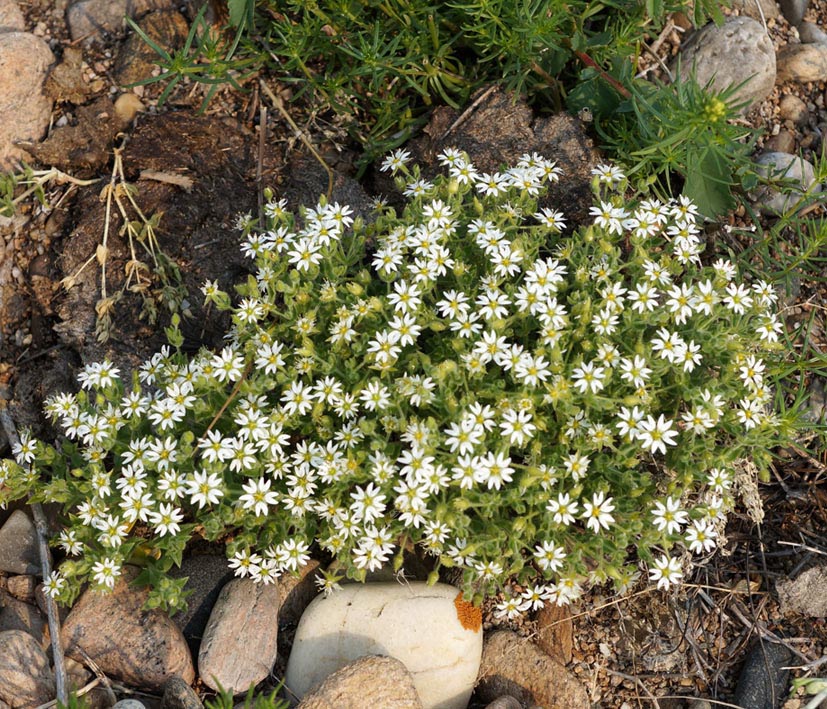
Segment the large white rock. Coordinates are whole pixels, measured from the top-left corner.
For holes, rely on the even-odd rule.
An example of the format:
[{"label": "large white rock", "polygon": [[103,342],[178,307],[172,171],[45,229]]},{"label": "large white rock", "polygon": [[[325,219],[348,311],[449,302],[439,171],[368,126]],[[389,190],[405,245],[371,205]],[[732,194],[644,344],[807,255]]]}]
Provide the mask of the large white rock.
[{"label": "large white rock", "polygon": [[788,194],[784,194],[774,189],[767,187],[759,188],[754,196],[761,210],[766,213],[783,214],[794,208],[805,191],[809,190],[815,193],[821,192],[821,185],[815,184],[815,170],[813,165],[805,159],[791,154],[779,152],[765,152],[756,159],[757,166],[756,171],[765,177],[789,180],[793,181],[792,189]]},{"label": "large white rock", "polygon": [[456,588],[443,584],[428,585],[419,581],[407,584],[385,583],[348,585],[332,595],[318,597],[308,606],[299,623],[286,672],[286,686],[300,698],[315,688],[331,674],[356,659],[366,655],[386,655],[401,661],[410,672],[424,709],[466,709],[476,680],[482,655],[482,629],[466,629],[460,621],[455,601],[460,592]]}]

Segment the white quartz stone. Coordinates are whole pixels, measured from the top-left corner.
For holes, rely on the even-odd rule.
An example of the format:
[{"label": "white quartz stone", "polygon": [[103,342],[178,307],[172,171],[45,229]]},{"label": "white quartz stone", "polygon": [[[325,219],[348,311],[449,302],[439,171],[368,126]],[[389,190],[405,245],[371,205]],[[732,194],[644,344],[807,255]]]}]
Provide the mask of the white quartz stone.
[{"label": "white quartz stone", "polygon": [[327,597],[319,596],[310,605],[301,618],[287,666],[286,686],[300,698],[320,684],[326,677],[350,662],[364,655],[382,655],[394,657],[403,663],[410,672],[424,709],[466,709],[478,674],[482,650],[482,630],[466,630],[459,621],[454,603],[459,590],[446,584],[429,585],[420,582],[404,583],[351,584]]}]

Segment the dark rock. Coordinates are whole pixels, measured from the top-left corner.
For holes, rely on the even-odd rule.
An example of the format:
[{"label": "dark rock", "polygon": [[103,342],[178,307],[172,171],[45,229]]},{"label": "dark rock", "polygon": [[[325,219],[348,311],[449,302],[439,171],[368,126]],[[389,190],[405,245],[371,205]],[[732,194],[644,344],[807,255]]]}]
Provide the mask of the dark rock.
[{"label": "dark rock", "polygon": [[809,0],[779,0],[780,10],[791,26],[798,26],[802,21],[808,5]]},{"label": "dark rock", "polygon": [[6,702],[12,707],[34,707],[53,699],[55,694],[54,678],[47,656],[35,639],[25,632],[18,630],[0,631],[0,699]]},{"label": "dark rock", "polygon": [[113,591],[102,593],[91,590],[85,591],[72,609],[61,631],[61,640],[67,655],[83,660],[79,647],[94,660],[103,672],[133,686],[149,689],[160,689],[171,676],[177,675],[190,680],[195,676],[191,655],[180,631],[163,611],[142,609],[149,594],[147,588],[137,588],[131,585],[140,571],[135,567],[125,565]]},{"label": "dark rock", "polygon": [[484,709],[523,709],[523,704],[513,696],[506,695],[496,699],[488,704]]},{"label": "dark rock", "polygon": [[203,705],[197,695],[188,683],[180,677],[174,677],[169,679],[164,687],[164,692],[161,705],[161,709],[203,709]]},{"label": "dark rock", "polygon": [[36,531],[33,523],[26,513],[20,510],[15,510],[0,530],[0,570],[16,574],[36,574],[40,573],[41,564],[39,558]]},{"label": "dark rock", "polygon": [[27,151],[40,162],[75,172],[84,170],[93,171],[104,165],[109,159],[114,137],[127,126],[120,120],[109,96],[102,96],[89,105],[75,108],[76,120],[75,125],[67,125],[55,128],[45,140],[38,144],[27,147]]},{"label": "dark rock", "polygon": [[[580,121],[566,114],[537,117],[523,100],[499,88],[482,90],[478,97],[485,92],[483,100],[463,122],[453,127],[461,112],[445,107],[435,109],[428,124],[421,135],[411,141],[408,147],[413,155],[413,162],[420,165],[424,176],[430,178],[444,170],[437,165],[437,155],[446,148],[452,147],[465,151],[477,169],[489,173],[515,164],[523,154],[536,152],[556,162],[563,173],[561,180],[551,188],[539,205],[558,208],[564,211],[568,224],[588,221],[588,212],[593,203],[590,171],[601,158]],[[390,195],[395,192],[395,185],[383,173],[375,177],[375,191]]]},{"label": "dark rock", "polygon": [[[200,289],[206,279],[216,280],[222,288],[229,291],[248,274],[252,263],[241,254],[239,233],[233,226],[239,212],[256,211],[256,169],[259,140],[238,122],[175,112],[146,118],[135,128],[122,157],[128,178],[138,188],[135,198],[145,215],[163,214],[158,229],[161,248],[180,268],[192,317],[184,317],[181,326],[187,350],[203,344],[220,348],[230,323],[227,314],[205,314]],[[98,268],[87,268],[56,308],[61,321],[54,326],[62,343],[78,352],[84,362],[107,358],[120,368],[123,380],[128,381],[134,368],[165,344],[164,328],[170,321],[164,305],[155,325],[139,318],[144,304],[138,293],[126,292],[112,314],[111,338],[103,344],[95,337],[95,305],[100,297]],[[71,275],[96,249],[103,231],[104,211],[99,199],[100,185],[80,189],[71,212],[75,228],[64,240],[58,264],[61,277]],[[117,292],[124,283],[124,268],[131,255],[125,239],[110,241],[107,276],[110,292]],[[278,148],[268,145],[263,156],[264,184],[274,184],[276,171],[282,164]],[[146,170],[185,176],[193,182],[189,192],[175,185],[139,177]],[[113,218],[112,228],[120,229],[120,220]]]},{"label": "dark rock", "polygon": [[[138,34],[133,32],[129,36],[120,49],[114,64],[114,75],[117,82],[123,86],[141,81],[150,77],[154,66],[162,59]],[[189,31],[187,20],[178,12],[173,10],[159,10],[147,14],[137,23],[151,40],[171,53],[183,46]]]},{"label": "dark rock", "polygon": [[30,634],[39,644],[43,637],[43,632],[46,622],[36,606],[21,601],[7,594],[1,594],[0,601],[2,608],[0,612],[0,631],[13,630],[21,630]]},{"label": "dark rock", "polygon": [[733,703],[745,709],[778,709],[788,694],[788,682],[789,670],[781,668],[790,664],[793,659],[792,653],[784,646],[764,641],[759,641],[754,644],[749,652],[738,680]]},{"label": "dark rock", "polygon": [[75,104],[80,104],[84,102],[90,89],[84,78],[82,66],[83,62],[83,53],[80,48],[69,46],[64,49],[61,63],[52,68],[44,83],[44,92],[54,100],[59,102],[66,101]]},{"label": "dark rock", "polygon": [[184,590],[191,593],[187,597],[188,609],[173,616],[172,620],[181,629],[193,655],[197,655],[199,645],[212,610],[223,586],[234,577],[228,565],[227,559],[223,556],[202,554],[185,557],[180,568],[171,569],[170,574],[172,578],[188,577]]}]

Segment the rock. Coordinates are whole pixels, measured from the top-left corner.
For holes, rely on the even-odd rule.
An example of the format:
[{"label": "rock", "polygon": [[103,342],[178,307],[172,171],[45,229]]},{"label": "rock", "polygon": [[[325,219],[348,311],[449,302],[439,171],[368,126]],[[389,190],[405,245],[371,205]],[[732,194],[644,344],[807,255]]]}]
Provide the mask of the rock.
[{"label": "rock", "polygon": [[688,709],[712,709],[711,704],[707,700],[701,699],[696,699],[689,705]]},{"label": "rock", "polygon": [[13,708],[38,706],[55,698],[55,682],[48,658],[35,639],[22,630],[9,630],[0,633],[0,699],[6,702]]},{"label": "rock", "polygon": [[43,94],[43,85],[49,66],[55,61],[52,52],[45,40],[28,33],[12,31],[0,33],[0,168],[9,169],[19,162],[22,154],[15,142],[36,141],[42,138],[49,124],[53,102]]},{"label": "rock", "polygon": [[506,695],[496,699],[488,704],[484,709],[523,709],[523,704],[513,696]]},{"label": "rock", "polygon": [[384,707],[396,709],[419,709],[423,706],[419,699],[411,674],[402,662],[391,657],[379,656],[362,657],[334,672],[313,692],[305,696],[298,706],[298,709],[361,709],[365,707]]},{"label": "rock", "polygon": [[827,79],[827,45],[815,44],[787,44],[779,50],[777,56],[777,75],[779,81],[815,82]]},{"label": "rock", "polygon": [[778,709],[788,694],[787,685],[789,670],[781,668],[790,664],[793,659],[792,653],[784,646],[759,640],[752,646],[738,680],[734,697],[732,701],[735,705],[752,709]]},{"label": "rock", "polygon": [[758,173],[767,178],[791,180],[798,185],[787,194],[782,194],[778,191],[769,187],[764,187],[756,191],[755,200],[763,211],[770,213],[783,213],[794,207],[803,193],[808,190],[818,193],[822,190],[820,185],[814,185],[815,173],[813,165],[804,159],[791,154],[776,152],[765,152],[756,159]]},{"label": "rock", "polygon": [[33,523],[26,513],[20,510],[15,510],[0,530],[0,570],[15,574],[38,574],[41,568],[38,551],[36,531]]},{"label": "rock", "polygon": [[140,701],[132,698],[124,699],[119,701],[113,705],[112,709],[147,709],[147,705]]},{"label": "rock", "polygon": [[69,6],[66,12],[66,21],[72,40],[76,41],[81,39],[100,40],[104,34],[120,33],[124,26],[124,19],[128,9],[128,0],[78,0]]},{"label": "rock", "polygon": [[[454,147],[464,151],[479,171],[492,173],[504,166],[513,166],[525,152],[536,152],[555,161],[563,173],[563,178],[551,187],[538,206],[558,208],[563,205],[567,219],[576,222],[588,220],[593,198],[590,170],[602,160],[582,122],[566,113],[538,117],[522,99],[499,88],[493,90],[481,89],[481,95],[471,97],[471,101],[480,101],[474,111],[458,127],[452,127],[462,111],[440,106],[432,112],[430,123],[408,145],[415,163],[421,166],[423,177],[430,179],[445,170],[437,164],[436,156],[445,148]],[[392,179],[388,179],[385,173],[378,173],[373,186],[377,193],[392,195],[396,190]]]},{"label": "rock", "polygon": [[0,0],[0,32],[13,31],[23,31],[26,29],[25,24],[25,19],[16,0]]},{"label": "rock", "polygon": [[197,695],[188,683],[180,677],[173,677],[168,680],[164,687],[164,692],[161,704],[161,709],[204,709],[203,705]]},{"label": "rock", "polygon": [[169,575],[174,578],[188,577],[183,591],[188,594],[187,599],[188,609],[173,616],[173,621],[182,631],[194,656],[197,656],[199,646],[212,610],[224,585],[233,578],[233,573],[228,564],[226,557],[217,555],[207,555],[202,554],[189,556],[184,559],[180,568],[173,568]]},{"label": "rock", "polygon": [[537,626],[537,643],[541,649],[549,655],[557,659],[565,665],[572,661],[573,627],[569,606],[561,606],[554,603],[546,603],[537,614],[535,619]]},{"label": "rock", "polygon": [[806,103],[798,97],[794,95],[787,94],[781,97],[779,104],[779,114],[782,119],[789,120],[798,125],[806,123],[809,115]]},{"label": "rock", "polygon": [[732,95],[731,101],[736,104],[743,104],[742,112],[746,112],[754,105],[765,99],[771,92],[776,80],[776,56],[772,42],[761,23],[747,17],[729,18],[721,27],[710,23],[696,32],[681,50],[679,54],[681,80],[688,80],[694,71],[698,84],[705,85],[710,81],[714,91],[721,91],[731,86],[746,83]]},{"label": "rock", "polygon": [[584,686],[556,660],[546,654],[535,644],[511,631],[499,631],[486,638],[476,692],[477,699],[488,703],[505,694],[510,694],[525,704],[538,704],[547,709],[566,709],[590,706],[588,694]]},{"label": "rock", "polygon": [[758,21],[772,19],[776,19],[782,14],[775,0],[743,0],[732,0],[729,7],[733,10],[737,10],[739,15],[750,17]]},{"label": "rock", "polygon": [[802,21],[808,5],[808,0],[779,0],[779,6],[782,14],[792,26],[798,26]]},{"label": "rock", "polygon": [[318,596],[309,606],[301,618],[287,666],[285,683],[298,698],[303,697],[332,673],[358,658],[367,655],[386,655],[401,661],[411,673],[423,708],[466,709],[477,674],[482,648],[482,633],[480,627],[470,628],[467,618],[468,608],[456,588],[443,584],[428,585],[419,581],[405,584],[393,583],[349,585],[329,596]]},{"label": "rock", "polygon": [[37,579],[32,575],[27,574],[23,575],[18,575],[8,578],[7,583],[7,589],[10,594],[18,599],[29,603],[33,601],[35,597],[35,591],[37,584]]},{"label": "rock", "polygon": [[70,657],[64,657],[64,666],[66,671],[68,686],[74,690],[78,690],[85,686],[92,676],[90,672],[86,669],[84,665]]},{"label": "rock", "polygon": [[101,593],[90,590],[85,591],[70,612],[61,631],[61,640],[67,654],[80,660],[79,646],[97,663],[103,672],[129,685],[149,689],[160,689],[170,676],[178,675],[191,682],[195,675],[192,660],[185,639],[179,630],[164,612],[157,610],[142,610],[148,594],[148,589],[133,588],[130,584],[140,572],[136,567],[126,566],[111,593]]},{"label": "rock", "polygon": [[319,590],[315,583],[316,578],[321,575],[319,561],[312,560],[301,569],[298,576],[287,574],[280,576],[277,581],[279,588],[280,607],[279,612],[279,626],[296,626],[307,607],[318,594]]},{"label": "rock", "polygon": [[74,104],[82,104],[91,90],[83,75],[83,50],[77,47],[68,46],[64,48],[61,63],[52,68],[44,84],[44,91],[49,97],[58,102],[67,101]]},{"label": "rock", "polygon": [[808,22],[802,22],[798,28],[799,38],[803,44],[827,44],[827,32],[823,31],[816,23]]},{"label": "rock", "polygon": [[790,131],[782,130],[776,135],[771,137],[765,142],[764,147],[766,151],[776,152],[793,153],[795,150],[795,137]]},{"label": "rock", "polygon": [[145,111],[145,107],[137,95],[131,92],[127,92],[119,96],[114,105],[114,109],[119,121],[125,124],[131,123],[134,119],[137,113]]},{"label": "rock", "polygon": [[[150,77],[154,67],[161,58],[138,34],[133,32],[129,36],[120,49],[114,64],[114,77],[121,86],[135,83]],[[187,21],[178,11],[152,11],[137,23],[150,39],[160,46],[171,52],[180,48],[186,39],[189,29]]]},{"label": "rock", "polygon": [[15,630],[21,630],[31,634],[39,644],[43,637],[43,632],[46,622],[36,606],[24,602],[5,594],[0,599],[3,607],[0,613],[0,631]]},{"label": "rock", "polygon": [[235,694],[245,691],[268,676],[276,660],[277,650],[279,590],[277,585],[256,584],[250,579],[234,579],[223,587],[210,616],[198,654],[198,668],[201,681],[211,688],[217,690],[219,686]]},{"label": "rock", "polygon": [[779,580],[776,584],[776,589],[779,599],[781,612],[783,616],[798,614],[808,617],[820,618],[827,617],[827,595],[823,592],[827,584],[827,566],[822,565],[811,568],[800,574],[797,578]]},{"label": "rock", "polygon": [[113,138],[128,125],[120,122],[110,97],[106,95],[95,99],[92,103],[76,107],[74,112],[76,120],[75,124],[66,125],[54,128],[44,142],[26,148],[39,162],[75,172],[80,168],[95,170],[107,162],[111,156],[110,152]]}]

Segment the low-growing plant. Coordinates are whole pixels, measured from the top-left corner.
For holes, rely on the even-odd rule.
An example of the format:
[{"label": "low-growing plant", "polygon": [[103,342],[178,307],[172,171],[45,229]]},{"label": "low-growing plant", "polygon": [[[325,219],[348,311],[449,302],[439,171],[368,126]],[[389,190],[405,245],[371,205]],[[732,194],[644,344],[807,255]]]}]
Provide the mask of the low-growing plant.
[{"label": "low-growing plant", "polygon": [[[772,448],[792,436],[799,419],[795,406],[777,414],[768,380],[785,359],[774,288],[760,279],[745,283],[730,260],[705,261],[694,205],[685,198],[665,204],[644,194],[630,201],[624,174],[606,164],[595,169],[593,223],[568,234],[562,212],[537,206],[537,198],[560,174],[552,161],[527,154],[514,168],[480,175],[464,154],[449,149],[440,156],[449,174],[427,182],[399,150],[384,162],[410,201],[401,214],[380,202],[370,220],[355,216],[348,206],[323,201],[294,215],[268,192],[265,223],[241,216],[244,252],[255,260],[255,274],[238,287],[239,303],[208,281],[203,290],[210,306],[231,311],[233,324],[224,349],[186,355],[174,320],[167,346],[124,381],[111,362],[88,363],[79,377],[82,391],[51,396],[45,407],[66,437],[53,446],[24,433],[12,459],[2,463],[3,501],[24,497],[62,504],[69,525],[56,540],[67,556],[45,586],[59,600],[70,603],[84,583],[111,589],[127,561],[144,564],[151,605],[181,608],[183,582],[165,575],[195,536],[224,542],[234,572],[265,584],[304,566],[316,545],[340,560],[343,573],[358,580],[385,564],[402,565],[404,551],[417,544],[434,558],[433,582],[442,566],[460,568],[465,597],[478,601],[516,579],[525,591],[498,604],[498,613],[510,616],[548,601],[568,604],[588,585],[610,580],[622,590],[645,569],[661,589],[679,582],[694,557],[711,552],[738,490],[752,505],[756,476],[767,472]],[[322,586],[330,592],[343,577],[328,571]]]},{"label": "low-growing plant", "polygon": [[[467,0],[432,2],[425,0],[386,0],[370,3],[347,0],[228,0],[228,32],[225,39],[209,27],[202,12],[197,16],[183,49],[173,52],[152,41],[135,22],[129,23],[157,53],[161,73],[139,83],[166,82],[162,101],[179,81],[187,79],[209,85],[208,101],[218,83],[242,84],[242,79],[263,71],[291,87],[294,99],[306,98],[314,111],[332,111],[365,152],[360,164],[363,168],[384,152],[401,144],[426,121],[428,108],[441,102],[459,109],[479,86],[494,82],[542,107],[560,111],[570,94],[608,89],[593,82],[592,68],[581,74],[582,66],[599,67],[619,58],[630,67],[649,37],[656,36],[672,11],[689,12],[698,26],[710,18],[722,19],[719,3],[708,0],[691,3],[679,0],[608,4],[592,0],[569,1]],[[638,149],[645,148],[644,135],[632,132],[629,137]],[[631,74],[621,78],[623,84],[633,85]]]},{"label": "low-growing plant", "polygon": [[634,65],[625,57],[617,57],[612,76],[590,67],[581,72],[581,82],[568,98],[571,109],[590,108],[594,117],[594,124],[606,150],[619,162],[628,167],[627,174],[636,181],[641,189],[650,189],[663,200],[674,194],[682,194],[697,204],[702,214],[709,217],[721,216],[736,205],[735,193],[754,187],[757,181],[751,156],[758,133],[753,128],[738,121],[741,105],[733,100],[738,86],[732,86],[722,91],[715,91],[711,85],[700,86],[694,77],[680,79],[680,69],[673,83],[651,82],[633,78]]}]

